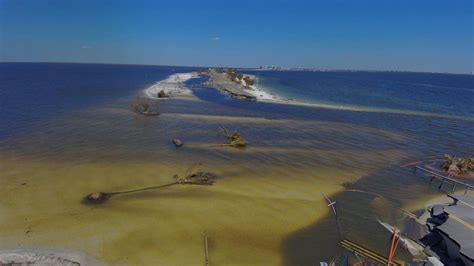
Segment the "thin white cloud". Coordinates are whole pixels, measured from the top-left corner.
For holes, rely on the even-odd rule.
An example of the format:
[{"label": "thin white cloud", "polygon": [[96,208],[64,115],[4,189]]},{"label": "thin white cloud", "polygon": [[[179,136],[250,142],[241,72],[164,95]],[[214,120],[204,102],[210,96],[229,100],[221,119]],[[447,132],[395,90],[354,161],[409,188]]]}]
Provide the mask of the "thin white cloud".
[{"label": "thin white cloud", "polygon": [[212,37],[211,40],[214,41],[219,41],[221,38],[218,36],[214,36],[216,37]]},{"label": "thin white cloud", "polygon": [[81,49],[90,49],[93,47],[89,45],[83,45],[82,44]]}]

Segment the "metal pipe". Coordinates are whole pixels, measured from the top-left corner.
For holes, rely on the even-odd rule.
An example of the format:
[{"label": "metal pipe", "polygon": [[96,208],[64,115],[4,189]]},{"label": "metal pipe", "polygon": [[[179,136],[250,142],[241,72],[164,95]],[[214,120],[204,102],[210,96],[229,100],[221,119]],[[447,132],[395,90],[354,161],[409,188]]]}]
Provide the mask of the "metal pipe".
[{"label": "metal pipe", "polygon": [[442,179],[442,182],[440,186],[441,186],[444,180],[447,180],[455,184],[458,184],[463,186],[467,188],[466,189],[474,190],[474,186],[451,178],[437,173],[429,170],[420,166],[415,166],[415,169],[419,169],[420,170],[431,174]]}]

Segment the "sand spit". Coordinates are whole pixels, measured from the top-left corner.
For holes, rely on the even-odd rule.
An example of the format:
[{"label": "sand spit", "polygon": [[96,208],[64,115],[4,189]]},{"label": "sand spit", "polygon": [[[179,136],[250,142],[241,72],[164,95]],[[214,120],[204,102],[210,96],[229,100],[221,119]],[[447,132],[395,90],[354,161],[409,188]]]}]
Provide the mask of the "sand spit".
[{"label": "sand spit", "polygon": [[[225,73],[219,73],[210,68],[209,74],[210,78],[203,86],[215,88],[225,94],[231,95],[233,97],[239,99],[278,104],[301,106],[312,108],[317,108],[355,112],[376,113],[382,113],[403,115],[451,119],[466,121],[474,121],[474,117],[453,115],[419,111],[396,109],[359,106],[344,105],[329,103],[315,103],[302,101],[281,97],[272,93],[258,85],[248,86],[231,81]],[[158,93],[163,90],[169,97],[187,99],[197,99],[193,94],[192,89],[186,87],[184,83],[190,79],[199,77],[199,72],[190,72],[188,73],[177,73],[170,76],[166,79],[160,81],[145,90],[145,93],[148,97],[158,99]],[[254,75],[246,75],[253,79],[257,79]]]},{"label": "sand spit", "polygon": [[192,72],[188,73],[177,73],[170,76],[166,79],[160,81],[145,90],[146,95],[151,98],[158,98],[158,94],[160,91],[164,91],[164,93],[170,97],[184,96],[188,96],[192,95],[192,91],[185,86],[184,84],[187,80],[198,77],[200,75],[196,72]]},{"label": "sand spit", "polygon": [[217,89],[223,93],[227,94],[234,98],[245,100],[256,100],[258,99],[255,95],[250,93],[248,88],[247,90],[243,83],[237,83],[233,81],[228,77],[226,73],[220,73],[210,68],[209,73],[210,78],[205,84],[205,86],[212,87]]},{"label": "sand spit", "polygon": [[[220,73],[210,68],[209,73],[210,78],[205,84],[206,86],[216,88],[223,93],[227,94],[234,98],[246,100],[250,100],[285,103],[286,99],[281,98],[275,95],[268,91],[264,90],[258,86],[254,85],[246,86],[245,82],[243,79],[240,84],[233,81],[228,77],[226,73]],[[246,74],[243,76],[247,76],[252,79],[256,81],[257,76]]]}]

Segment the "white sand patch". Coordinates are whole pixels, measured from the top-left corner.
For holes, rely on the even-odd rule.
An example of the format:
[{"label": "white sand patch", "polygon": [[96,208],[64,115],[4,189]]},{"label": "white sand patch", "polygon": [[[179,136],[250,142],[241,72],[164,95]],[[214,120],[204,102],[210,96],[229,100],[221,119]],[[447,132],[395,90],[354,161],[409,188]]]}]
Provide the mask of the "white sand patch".
[{"label": "white sand patch", "polygon": [[190,79],[195,78],[200,76],[197,72],[191,72],[189,73],[177,73],[170,76],[166,79],[160,81],[145,90],[146,95],[151,98],[158,98],[158,93],[162,90],[169,96],[171,97],[183,95],[192,95],[192,91],[184,86],[184,82]]},{"label": "white sand patch", "polygon": [[260,88],[253,85],[248,89],[244,89],[244,91],[256,97],[257,101],[266,101],[279,102],[283,102],[286,100],[268,91],[266,91]]},{"label": "white sand patch", "polygon": [[[249,87],[243,90],[255,97],[257,101],[265,101],[274,102],[285,103],[290,99],[286,99],[278,96],[272,93],[268,90],[261,87],[261,86],[257,87],[256,85],[250,85],[252,86],[247,86]],[[247,76],[255,81],[258,79],[255,75],[245,74],[244,73],[244,77]],[[243,86],[247,85],[243,77],[240,81]]]}]

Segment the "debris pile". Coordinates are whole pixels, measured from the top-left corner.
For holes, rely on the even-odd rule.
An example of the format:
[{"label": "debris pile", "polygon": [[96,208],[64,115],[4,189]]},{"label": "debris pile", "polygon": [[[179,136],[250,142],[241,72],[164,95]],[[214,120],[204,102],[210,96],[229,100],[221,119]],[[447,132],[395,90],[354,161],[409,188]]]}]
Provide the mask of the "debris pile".
[{"label": "debris pile", "polygon": [[170,96],[163,91],[165,90],[160,90],[157,95],[159,99],[160,98],[167,98]]},{"label": "debris pile", "polygon": [[180,147],[183,146],[184,143],[179,139],[175,138],[174,140],[173,138],[173,143],[176,147]]},{"label": "debris pile", "polygon": [[465,156],[464,158],[457,157],[446,154],[443,157],[442,168],[446,171],[451,175],[462,175],[474,170],[474,157]]},{"label": "debris pile", "polygon": [[243,82],[246,87],[249,87],[255,84],[255,80],[249,77],[250,76],[245,76],[241,73],[238,72],[234,69],[223,69],[222,72],[226,73],[229,79],[234,82],[238,84],[240,84]]},{"label": "debris pile", "polygon": [[176,180],[177,184],[181,184],[202,185],[213,185],[217,179],[217,175],[207,172],[197,172],[186,176],[182,176],[176,175],[174,177]]},{"label": "debris pile", "polygon": [[182,176],[178,175],[174,175],[175,182],[170,183],[162,185],[152,186],[136,189],[124,191],[114,192],[94,192],[89,194],[83,198],[82,203],[90,205],[100,204],[105,202],[115,195],[132,193],[141,192],[147,190],[162,188],[174,185],[213,185],[216,181],[218,177],[217,175],[209,172],[194,172],[194,173]]},{"label": "debris pile", "polygon": [[247,143],[247,142],[239,133],[235,132],[230,132],[227,128],[223,127],[222,128],[223,130],[225,135],[228,140],[229,143],[228,144],[224,144],[221,146],[230,146],[236,148],[243,149],[246,147]]},{"label": "debris pile", "polygon": [[156,111],[160,103],[156,100],[152,100],[148,98],[142,97],[136,97],[130,104],[131,107],[136,113],[146,115],[159,115],[159,112]]}]

